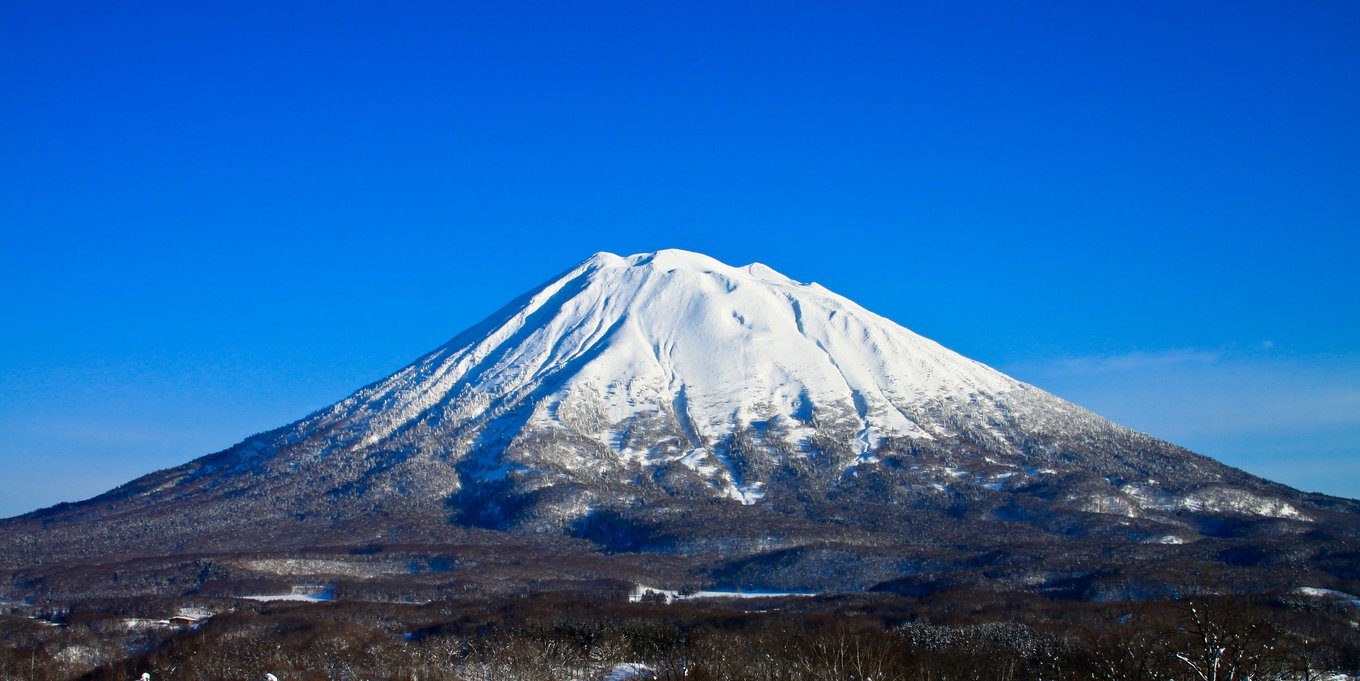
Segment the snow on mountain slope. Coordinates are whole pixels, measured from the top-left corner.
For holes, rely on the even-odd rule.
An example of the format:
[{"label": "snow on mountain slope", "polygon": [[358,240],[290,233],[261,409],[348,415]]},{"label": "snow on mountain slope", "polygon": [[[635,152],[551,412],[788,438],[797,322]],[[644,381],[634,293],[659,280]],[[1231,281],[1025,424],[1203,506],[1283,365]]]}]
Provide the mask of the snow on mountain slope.
[{"label": "snow on mountain slope", "polygon": [[528,399],[543,406],[534,420],[548,420],[574,396],[599,396],[607,423],[617,423],[641,411],[670,407],[696,446],[739,426],[780,416],[806,419],[814,405],[843,405],[852,410],[861,429],[865,451],[886,433],[927,439],[945,433],[940,423],[922,422],[912,408],[943,400],[982,403],[1006,393],[1033,389],[917,335],[815,284],[800,284],[760,264],[732,268],[704,255],[674,250],[623,257],[601,252],[408,368],[342,402],[322,418],[344,421],[346,429],[366,444],[376,443],[417,419],[466,420],[507,402]]},{"label": "snow on mountain slope", "polygon": [[[834,476],[863,463],[876,463],[885,443],[935,443],[957,451],[960,441],[990,454],[973,472],[928,465],[937,490],[969,481],[994,492],[1032,477],[1026,450],[1051,445],[1055,437],[1084,448],[1113,437],[1144,438],[1154,451],[1167,445],[1125,430],[1089,412],[949,350],[814,284],[801,284],[758,263],[734,268],[700,254],[672,249],[624,257],[599,252],[393,375],[268,437],[250,439],[238,448],[247,460],[271,460],[276,471],[348,451],[350,463],[335,475],[335,484],[355,484],[353,475],[386,477],[385,486],[410,491],[413,479],[429,494],[455,494],[471,480],[500,481],[513,472],[529,473],[554,486],[553,478],[604,479],[627,468],[684,465],[715,493],[753,504],[790,451],[820,459],[814,476]],[[1123,498],[1117,489],[1109,507],[1143,508],[1178,503],[1178,499]],[[582,512],[580,499],[566,501],[562,516]],[[744,447],[735,439],[744,432],[761,441]],[[1209,482],[1220,475],[1213,466],[1198,472]],[[1184,462],[1190,474],[1203,459],[1192,456]],[[1134,480],[1127,465],[1109,472]]]}]

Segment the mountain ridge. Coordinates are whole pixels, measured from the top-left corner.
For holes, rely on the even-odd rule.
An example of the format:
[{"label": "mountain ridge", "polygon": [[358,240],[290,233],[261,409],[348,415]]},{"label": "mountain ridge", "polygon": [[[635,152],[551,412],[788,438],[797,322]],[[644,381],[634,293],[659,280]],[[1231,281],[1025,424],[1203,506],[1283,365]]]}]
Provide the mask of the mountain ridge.
[{"label": "mountain ridge", "polygon": [[[85,502],[58,506],[0,522],[0,570],[61,578],[41,566],[99,557],[98,544],[149,560],[192,556],[197,546],[221,552],[314,550],[318,545],[437,545],[472,542],[543,543],[604,561],[603,573],[657,570],[668,579],[723,579],[784,588],[818,586],[863,589],[920,574],[917,557],[1009,549],[1023,563],[1019,543],[1058,544],[1075,556],[1109,550],[1145,559],[1173,547],[1196,560],[1215,560],[1227,544],[1283,546],[1304,535],[1353,537],[1357,504],[1293,491],[1127,428],[940,346],[816,284],[799,283],[762,264],[732,267],[700,254],[667,250],[628,256],[598,253],[540,285],[401,370],[295,422],[249,438],[229,449],[141,478]],[[823,567],[849,555],[863,563],[837,578]],[[973,569],[965,559],[936,558],[941,571]]]}]

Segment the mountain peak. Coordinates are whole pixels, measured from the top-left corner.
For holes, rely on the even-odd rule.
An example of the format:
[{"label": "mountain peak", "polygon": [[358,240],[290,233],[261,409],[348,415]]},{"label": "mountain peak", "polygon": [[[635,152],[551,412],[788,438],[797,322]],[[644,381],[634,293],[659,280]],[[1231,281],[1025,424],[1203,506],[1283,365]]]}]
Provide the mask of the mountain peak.
[{"label": "mountain peak", "polygon": [[655,252],[631,255],[627,259],[632,266],[648,266],[660,268],[685,269],[695,271],[706,271],[718,269],[728,269],[727,265],[705,254],[672,248],[659,250]]},{"label": "mountain peak", "polygon": [[669,248],[646,253],[639,253],[625,256],[603,251],[595,253],[581,264],[582,268],[608,269],[617,268],[639,268],[666,271],[681,270],[698,273],[718,273],[729,277],[748,278],[794,285],[803,285],[761,263],[752,263],[742,267],[734,267],[705,254],[681,249]]}]

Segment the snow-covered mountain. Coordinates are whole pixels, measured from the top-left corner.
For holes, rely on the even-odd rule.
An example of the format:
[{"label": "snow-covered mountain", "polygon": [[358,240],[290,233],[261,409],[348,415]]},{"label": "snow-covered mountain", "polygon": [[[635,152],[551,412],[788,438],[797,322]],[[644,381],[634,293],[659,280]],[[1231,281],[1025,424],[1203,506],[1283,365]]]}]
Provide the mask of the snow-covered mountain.
[{"label": "snow-covered mountain", "polygon": [[[1050,466],[1035,467],[1034,443],[1106,435],[1140,437],[1069,403],[938,345],[816,284],[798,283],[759,263],[735,268],[695,252],[667,250],[624,257],[599,252],[406,368],[261,443],[263,454],[308,441],[307,456],[325,457],[337,450],[383,452],[382,459],[462,463],[458,480],[434,472],[422,479],[445,482],[436,492],[454,494],[470,481],[497,481],[511,475],[533,490],[575,480],[685,466],[715,494],[750,504],[762,499],[774,467],[791,457],[828,460],[819,474],[839,477],[860,464],[878,464],[886,447],[939,447],[963,441],[988,451],[983,471],[942,466],[926,475],[936,487],[969,482],[999,487],[1058,472]],[[1132,471],[1113,471],[1123,481],[1091,504],[1130,510],[1192,502],[1157,493],[1158,479],[1143,475],[1135,459]],[[1188,455],[1173,474],[1215,483],[1225,471]],[[1258,513],[1299,516],[1286,501],[1242,497],[1235,502]],[[734,437],[748,435],[740,461],[733,450]]]},{"label": "snow-covered mountain", "polygon": [[[622,431],[638,416],[661,413],[676,420],[695,451],[750,423],[781,419],[806,422],[816,406],[846,410],[858,423],[859,450],[866,455],[888,433],[929,440],[950,430],[922,413],[927,405],[954,400],[971,401],[990,418],[999,418],[998,397],[1031,389],[983,365],[966,359],[815,284],[798,283],[758,263],[737,269],[697,253],[667,250],[624,257],[601,252],[409,367],[337,405],[314,422],[339,422],[367,446],[417,422],[467,423],[512,405],[529,405],[535,410],[525,427],[572,429],[618,451],[624,458],[648,461],[652,452],[622,445]],[[567,414],[590,412],[598,428],[580,428]]]},{"label": "snow-covered mountain", "polygon": [[40,544],[53,556],[80,554],[96,540],[134,550],[169,540],[181,553],[206,543],[233,551],[247,545],[283,550],[327,536],[343,542],[445,542],[449,532],[488,529],[519,537],[577,537],[607,552],[697,557],[686,568],[768,576],[768,569],[732,563],[793,550],[780,569],[787,586],[807,585],[825,573],[825,542],[848,543],[877,557],[857,564],[847,582],[862,587],[920,572],[903,558],[923,545],[984,548],[1079,535],[1095,544],[1171,546],[1220,537],[1228,525],[1239,539],[1300,532],[1326,517],[1354,518],[1350,502],[1292,491],[1118,425],[932,342],[816,284],[796,282],[761,264],[731,267],[699,253],[665,250],[623,257],[601,252],[521,297],[402,370],[302,420],[174,469],[152,474],[85,503],[59,506],[10,522],[11,540],[0,539],[0,565],[23,566]]},{"label": "snow-covered mountain", "polygon": [[[741,429],[776,425],[784,444],[796,451],[812,433],[814,416],[838,418],[853,424],[856,461],[869,459],[886,436],[931,440],[957,434],[942,415],[961,404],[996,437],[1016,419],[1016,408],[1041,420],[1085,416],[1077,409],[917,335],[815,284],[798,283],[761,264],[733,268],[696,252],[667,250],[624,257],[598,253],[410,366],[294,427],[295,438],[321,429],[329,433],[329,446],[409,447],[408,432],[431,436],[487,430],[503,441],[530,433],[558,432],[587,439],[622,462],[651,466],[676,460],[712,478],[724,494],[749,503],[760,497],[759,482],[745,482],[714,447]],[[576,461],[558,462],[567,469],[595,465],[583,451]],[[487,471],[488,476],[502,474],[508,461]],[[646,437],[641,432],[663,432],[680,437]]]}]

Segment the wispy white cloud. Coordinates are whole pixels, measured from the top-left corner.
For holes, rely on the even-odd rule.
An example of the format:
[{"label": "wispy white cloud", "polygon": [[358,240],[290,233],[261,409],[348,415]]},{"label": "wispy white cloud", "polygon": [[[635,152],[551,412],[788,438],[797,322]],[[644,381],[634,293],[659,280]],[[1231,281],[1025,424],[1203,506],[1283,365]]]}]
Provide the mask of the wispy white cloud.
[{"label": "wispy white cloud", "polygon": [[1117,422],[1298,487],[1360,498],[1360,470],[1336,465],[1336,461],[1360,461],[1360,355],[1330,356],[1282,355],[1264,343],[1247,349],[1177,349],[1136,352],[1120,355],[1058,358],[1012,365],[1002,368],[1016,377],[1082,405]]},{"label": "wispy white cloud", "polygon": [[1157,351],[1137,351],[1115,355],[1095,355],[1061,358],[1048,362],[1046,368],[1051,371],[1073,375],[1083,375],[1146,371],[1162,369],[1190,364],[1195,365],[1212,364],[1221,360],[1223,352],[1214,350],[1186,349],[1170,349]]}]

